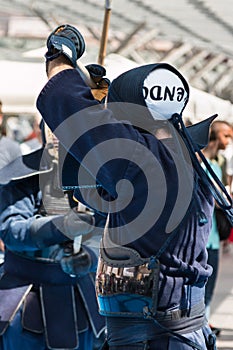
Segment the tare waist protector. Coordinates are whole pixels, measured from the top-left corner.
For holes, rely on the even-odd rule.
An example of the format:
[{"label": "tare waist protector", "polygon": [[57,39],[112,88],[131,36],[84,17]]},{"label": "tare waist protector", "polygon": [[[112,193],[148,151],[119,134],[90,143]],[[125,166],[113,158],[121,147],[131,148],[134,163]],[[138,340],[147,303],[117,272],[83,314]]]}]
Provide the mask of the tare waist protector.
[{"label": "tare waist protector", "polygon": [[155,314],[157,309],[158,290],[159,274],[159,261],[153,257],[145,259],[141,258],[135,250],[121,247],[121,254],[123,248],[125,259],[119,256],[119,259],[110,259],[107,255],[105,250],[102,246],[96,276],[96,288],[100,314],[106,316],[137,317],[144,317],[144,311],[149,309],[152,314]]}]

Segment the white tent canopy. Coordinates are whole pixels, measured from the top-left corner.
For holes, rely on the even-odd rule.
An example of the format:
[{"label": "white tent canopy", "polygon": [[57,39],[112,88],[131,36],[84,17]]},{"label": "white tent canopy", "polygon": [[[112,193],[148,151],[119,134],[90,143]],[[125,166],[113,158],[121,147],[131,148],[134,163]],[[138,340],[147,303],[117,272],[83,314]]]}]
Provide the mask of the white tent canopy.
[{"label": "white tent canopy", "polygon": [[0,61],[0,74],[1,78],[0,93],[0,99],[3,105],[3,112],[7,114],[15,114],[34,113],[36,112],[36,108],[35,104],[36,98],[47,80],[45,72],[45,68],[44,64],[40,63],[20,62],[4,61]]}]

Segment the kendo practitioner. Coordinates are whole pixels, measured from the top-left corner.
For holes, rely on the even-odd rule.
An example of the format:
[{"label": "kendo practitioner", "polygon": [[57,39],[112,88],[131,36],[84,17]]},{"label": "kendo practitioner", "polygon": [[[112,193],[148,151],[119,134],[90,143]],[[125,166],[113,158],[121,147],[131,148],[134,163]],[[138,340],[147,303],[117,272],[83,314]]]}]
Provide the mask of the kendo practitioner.
[{"label": "kendo practitioner", "polygon": [[[64,193],[58,185],[58,166],[56,153],[51,152],[52,142],[47,142],[46,146],[32,153],[20,157],[1,170],[0,175],[0,236],[5,245],[5,261],[3,265],[3,274],[0,281],[0,350],[20,350],[75,349],[86,350],[95,349],[94,342],[100,335],[104,334],[105,322],[104,317],[99,314],[95,292],[94,280],[93,276],[97,265],[99,234],[93,229],[95,220],[93,213],[86,209],[82,212],[78,209],[78,203],[73,201],[71,190]],[[75,247],[74,242],[79,235],[83,235],[81,247]]]},{"label": "kendo practitioner", "polygon": [[[203,158],[200,150],[208,142],[209,126],[216,115],[188,128],[183,125],[182,113],[189,99],[189,87],[187,81],[176,68],[166,63],[149,64],[124,72],[110,84],[107,100],[107,108],[97,103],[93,97],[90,88],[86,85],[77,68],[76,61],[80,56],[76,29],[73,39],[66,35],[67,25],[62,25],[53,31],[47,41],[46,66],[48,81],[38,96],[37,106],[45,121],[67,150],[89,173],[96,182],[96,189],[85,187],[82,171],[77,176],[77,187],[74,193],[75,198],[95,209],[108,214],[107,221],[101,243],[96,282],[96,289],[100,312],[107,319],[107,340],[104,348],[112,350],[124,349],[181,350],[185,349],[216,350],[215,339],[206,321],[204,300],[205,284],[212,271],[207,262],[206,244],[210,230],[214,198],[231,219],[231,197],[223,198],[211,180],[201,168],[196,154]],[[211,175],[223,191],[222,185],[210,170]]]}]

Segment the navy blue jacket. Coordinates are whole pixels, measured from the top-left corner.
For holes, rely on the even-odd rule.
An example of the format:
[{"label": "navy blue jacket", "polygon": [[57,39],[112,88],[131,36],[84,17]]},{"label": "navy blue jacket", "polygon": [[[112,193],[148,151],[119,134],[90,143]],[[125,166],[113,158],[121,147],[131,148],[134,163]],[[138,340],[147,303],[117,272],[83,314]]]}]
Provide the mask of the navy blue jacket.
[{"label": "navy blue jacket", "polygon": [[[176,230],[176,234],[160,257],[162,277],[159,301],[160,308],[167,308],[179,303],[182,296],[182,286],[189,285],[203,287],[211,272],[211,268],[207,264],[206,244],[211,224],[211,219],[204,225],[200,225],[200,212],[204,212],[207,218],[211,218],[213,207],[213,199],[208,190],[201,187],[195,172],[189,177],[189,166],[182,168],[182,161],[179,170],[176,160],[183,159],[182,147],[178,151],[176,142],[170,149],[166,145],[166,141],[162,142],[152,134],[135,127],[126,122],[120,122],[114,118],[114,110],[105,109],[94,100],[90,88],[86,86],[77,70],[66,70],[59,73],[49,80],[38,97],[37,106],[45,121],[70,153],[81,163],[93,179],[93,183],[98,185],[98,189],[82,190],[86,186],[82,179],[82,173],[77,179],[77,183],[80,187],[76,192],[76,196],[83,199],[91,206],[98,210],[109,213],[109,228],[112,241],[133,248],[137,250],[142,257],[149,257],[156,254],[170,235]],[[190,188],[188,182],[187,178],[191,178]],[[124,120],[124,108],[121,110]]]}]

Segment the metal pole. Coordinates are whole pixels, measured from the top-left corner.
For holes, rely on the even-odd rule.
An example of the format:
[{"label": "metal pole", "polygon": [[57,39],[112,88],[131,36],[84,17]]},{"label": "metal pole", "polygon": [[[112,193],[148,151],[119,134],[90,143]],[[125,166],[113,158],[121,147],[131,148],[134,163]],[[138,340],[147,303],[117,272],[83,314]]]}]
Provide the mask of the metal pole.
[{"label": "metal pole", "polygon": [[105,5],[105,12],[103,26],[101,40],[99,54],[98,58],[98,62],[100,65],[104,65],[104,61],[106,54],[106,50],[108,38],[108,32],[110,20],[111,10],[111,5],[112,1],[110,0],[106,0]]}]

